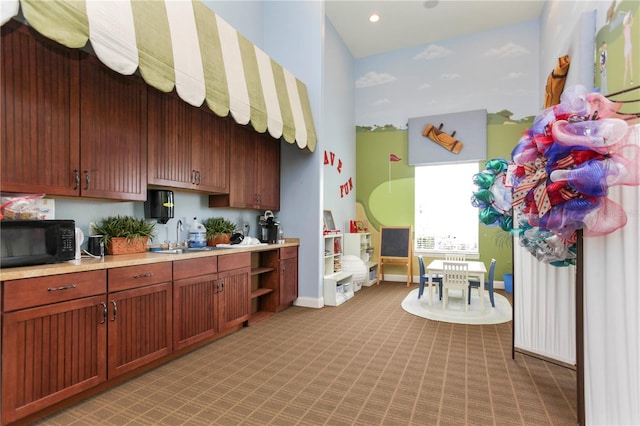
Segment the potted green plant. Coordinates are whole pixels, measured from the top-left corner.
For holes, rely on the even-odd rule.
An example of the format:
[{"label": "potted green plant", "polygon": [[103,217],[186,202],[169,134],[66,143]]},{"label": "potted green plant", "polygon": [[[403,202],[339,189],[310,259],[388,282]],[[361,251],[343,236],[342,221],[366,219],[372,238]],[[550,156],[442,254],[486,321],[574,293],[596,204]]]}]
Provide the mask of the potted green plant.
[{"label": "potted green plant", "polygon": [[209,218],[203,221],[203,224],[206,230],[207,246],[215,246],[219,244],[229,244],[231,235],[237,228],[237,225],[232,221],[219,217],[214,218]]},{"label": "potted green plant", "polygon": [[144,252],[148,241],[153,240],[155,224],[147,222],[143,219],[137,219],[131,216],[123,216],[117,215],[104,218],[95,225],[93,229],[93,234],[97,235],[101,235],[107,254],[123,254]]}]

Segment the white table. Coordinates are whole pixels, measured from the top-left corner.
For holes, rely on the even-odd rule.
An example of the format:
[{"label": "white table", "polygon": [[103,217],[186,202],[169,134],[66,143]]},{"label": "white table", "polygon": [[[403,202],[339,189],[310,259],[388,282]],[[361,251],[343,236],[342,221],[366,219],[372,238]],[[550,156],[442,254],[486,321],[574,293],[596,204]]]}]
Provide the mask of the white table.
[{"label": "white table", "polygon": [[[485,290],[484,281],[486,272],[486,268],[483,262],[477,261],[464,261],[468,266],[468,273],[471,278],[476,277],[480,280],[479,293],[481,300],[481,310],[484,310],[484,301],[485,297],[484,288]],[[428,276],[428,285],[429,305],[432,304],[433,295],[431,287],[432,285],[432,279],[433,275],[444,273],[443,263],[446,261],[442,259],[438,259],[433,261],[425,268]]]}]

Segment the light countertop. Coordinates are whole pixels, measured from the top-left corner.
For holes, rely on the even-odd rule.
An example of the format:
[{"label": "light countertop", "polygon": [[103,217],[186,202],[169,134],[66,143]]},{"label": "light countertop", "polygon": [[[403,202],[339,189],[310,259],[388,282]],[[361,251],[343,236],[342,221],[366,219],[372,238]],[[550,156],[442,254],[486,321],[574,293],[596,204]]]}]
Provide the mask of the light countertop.
[{"label": "light countertop", "polygon": [[46,276],[70,273],[105,269],[164,262],[212,256],[218,256],[237,253],[266,251],[286,247],[299,246],[299,239],[287,238],[285,243],[249,246],[242,246],[218,249],[211,251],[180,253],[172,254],[148,252],[122,255],[108,255],[101,258],[84,257],[79,260],[74,260],[53,264],[31,266],[0,269],[0,281]]}]

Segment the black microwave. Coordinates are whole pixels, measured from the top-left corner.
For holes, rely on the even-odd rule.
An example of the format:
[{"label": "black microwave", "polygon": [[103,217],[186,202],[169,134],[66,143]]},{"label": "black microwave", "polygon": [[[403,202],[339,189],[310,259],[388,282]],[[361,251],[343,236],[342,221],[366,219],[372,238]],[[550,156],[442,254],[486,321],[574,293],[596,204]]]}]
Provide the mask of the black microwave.
[{"label": "black microwave", "polygon": [[75,222],[71,220],[0,220],[0,268],[56,263],[75,259]]}]

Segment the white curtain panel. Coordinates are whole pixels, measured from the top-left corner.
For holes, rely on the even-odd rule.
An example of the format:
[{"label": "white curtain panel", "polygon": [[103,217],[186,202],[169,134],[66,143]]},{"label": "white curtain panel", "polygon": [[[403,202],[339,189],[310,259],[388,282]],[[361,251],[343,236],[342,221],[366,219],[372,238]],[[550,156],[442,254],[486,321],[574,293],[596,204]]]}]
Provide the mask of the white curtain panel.
[{"label": "white curtain panel", "polygon": [[[626,187],[614,187],[610,189],[609,198],[618,203],[624,208],[628,221],[626,226],[611,234],[601,237],[584,239],[585,254],[584,259],[585,341],[585,419],[587,424],[602,425],[640,425],[640,292],[639,288],[640,266],[640,186]],[[632,142],[640,146],[640,125],[635,125],[631,135]]]},{"label": "white curtain panel", "polygon": [[531,254],[519,245],[519,241],[516,239],[514,253],[514,331],[514,347],[532,353],[573,365],[576,363],[575,267],[555,267],[539,261]]}]

